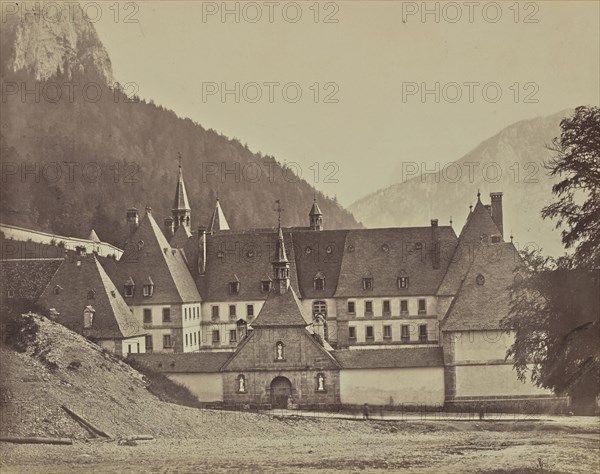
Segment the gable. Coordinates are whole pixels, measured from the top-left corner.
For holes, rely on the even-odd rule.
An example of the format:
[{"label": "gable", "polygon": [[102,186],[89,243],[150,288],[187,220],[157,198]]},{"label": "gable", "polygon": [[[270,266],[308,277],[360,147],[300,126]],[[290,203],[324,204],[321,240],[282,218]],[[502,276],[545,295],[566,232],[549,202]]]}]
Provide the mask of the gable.
[{"label": "gable", "polygon": [[[247,336],[220,370],[231,372],[244,372],[266,370],[284,370],[339,369],[339,365],[330,353],[306,329],[299,327],[288,328],[282,327],[257,328]],[[279,341],[283,343],[284,360],[277,360],[277,350],[276,345]]]}]

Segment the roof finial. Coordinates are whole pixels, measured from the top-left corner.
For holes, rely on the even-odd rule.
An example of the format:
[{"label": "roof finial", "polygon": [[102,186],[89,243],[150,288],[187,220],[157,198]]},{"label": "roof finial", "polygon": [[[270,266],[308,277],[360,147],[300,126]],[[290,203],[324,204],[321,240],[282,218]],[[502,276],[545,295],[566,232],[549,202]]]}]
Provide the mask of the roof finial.
[{"label": "roof finial", "polygon": [[480,190],[478,187],[477,197],[479,201],[481,195]]},{"label": "roof finial", "polygon": [[472,212],[473,206],[471,203],[469,206],[470,214]]},{"label": "roof finial", "polygon": [[510,238],[512,244],[513,242],[513,237],[514,239],[512,230],[511,228],[511,233]]},{"label": "roof finial", "polygon": [[451,227],[453,223],[452,216],[450,216],[450,220],[449,221]]},{"label": "roof finial", "polygon": [[180,152],[177,152],[178,158],[178,163],[180,169],[182,166],[182,156]]},{"label": "roof finial", "polygon": [[275,201],[277,205],[277,207],[275,210],[278,214],[278,227],[281,228],[281,213],[284,209],[281,207],[281,203],[279,199]]}]

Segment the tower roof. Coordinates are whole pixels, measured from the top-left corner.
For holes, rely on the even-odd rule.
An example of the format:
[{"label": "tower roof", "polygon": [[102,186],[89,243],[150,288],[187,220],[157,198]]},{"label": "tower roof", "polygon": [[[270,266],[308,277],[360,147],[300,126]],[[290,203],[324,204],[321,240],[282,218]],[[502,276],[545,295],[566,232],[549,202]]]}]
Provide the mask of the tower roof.
[{"label": "tower roof", "polygon": [[310,216],[317,216],[317,215],[321,216],[323,215],[317,203],[317,202],[316,198],[315,198],[311,209],[309,215]]},{"label": "tower roof", "polygon": [[278,227],[278,235],[276,245],[276,249],[275,254],[274,263],[289,263],[285,248],[285,244],[281,227]]},{"label": "tower roof", "polygon": [[230,228],[219,202],[219,200],[217,197],[215,208],[211,217],[207,231],[207,233],[212,234],[221,231],[226,230],[230,230]]},{"label": "tower roof", "polygon": [[181,165],[179,165],[179,171],[176,189],[174,201],[173,206],[174,211],[178,209],[190,210],[190,207],[185,186],[183,178],[182,169]]}]

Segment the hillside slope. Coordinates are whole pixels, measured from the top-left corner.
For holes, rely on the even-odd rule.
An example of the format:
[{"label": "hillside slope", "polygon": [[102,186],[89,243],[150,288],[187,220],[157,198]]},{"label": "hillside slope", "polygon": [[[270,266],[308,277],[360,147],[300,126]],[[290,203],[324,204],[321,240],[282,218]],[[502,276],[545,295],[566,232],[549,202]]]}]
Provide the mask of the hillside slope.
[{"label": "hillside slope", "polygon": [[[489,192],[499,191],[504,193],[504,227],[506,240],[512,232],[520,249],[529,242],[533,242],[550,254],[562,254],[564,250],[560,242],[560,232],[555,230],[553,222],[541,220],[540,209],[552,200],[551,187],[553,183],[542,164],[552,155],[545,147],[559,134],[559,125],[561,120],[573,111],[567,110],[550,116],[521,121],[506,128],[496,135],[483,142],[470,152],[458,160],[439,160],[439,172],[425,175],[415,173],[406,160],[405,167],[406,175],[396,184],[365,197],[354,203],[349,208],[358,220],[369,227],[380,227],[402,225],[426,225],[430,218],[439,218],[441,223],[446,224],[451,218],[458,233],[466,219],[469,204],[475,204],[477,190],[481,190],[483,202],[489,203]],[[434,170],[434,165],[427,163],[427,170]],[[417,163],[417,171],[421,164]]]},{"label": "hillside slope", "polygon": [[[125,224],[125,209],[133,205],[141,209],[151,205],[159,222],[170,215],[177,176],[178,154],[181,153],[192,213],[192,226],[207,225],[217,194],[232,229],[273,226],[276,222],[273,202],[280,198],[286,211],[282,217],[284,225],[308,225],[308,215],[316,189],[272,157],[252,152],[237,139],[230,139],[162,107],[141,100],[132,93],[134,85],[123,87],[111,83],[110,60],[91,24],[79,14],[73,24],[64,25],[68,17],[64,15],[59,23],[48,26],[43,17],[33,26],[17,16],[11,16],[2,31],[1,77],[7,88],[0,131],[0,155],[3,167],[0,216],[2,222],[85,238],[93,227],[102,240],[115,243]],[[354,218],[335,201],[317,193],[327,228],[354,228],[358,226]]]}]

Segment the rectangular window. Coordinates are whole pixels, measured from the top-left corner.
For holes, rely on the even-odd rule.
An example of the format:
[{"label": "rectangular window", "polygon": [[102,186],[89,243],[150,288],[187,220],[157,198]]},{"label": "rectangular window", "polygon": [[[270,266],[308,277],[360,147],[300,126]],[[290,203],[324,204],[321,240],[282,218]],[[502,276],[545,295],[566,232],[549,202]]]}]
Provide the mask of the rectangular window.
[{"label": "rectangular window", "polygon": [[392,335],[392,329],[391,325],[384,325],[383,328],[383,337],[386,339],[391,339]]},{"label": "rectangular window", "polygon": [[124,293],[125,297],[132,297],[134,292],[134,287],[131,285],[126,285],[124,288]]},{"label": "rectangular window", "polygon": [[269,280],[265,280],[261,281],[261,291],[267,293],[270,291],[271,291],[271,281]]},{"label": "rectangular window", "polygon": [[229,305],[229,317],[231,318],[235,318],[236,316],[236,305]]},{"label": "rectangular window", "polygon": [[426,314],[426,300],[424,299],[419,299],[418,304],[418,310],[419,314]]},{"label": "rectangular window", "polygon": [[349,327],[349,339],[356,339],[356,328],[354,327]]},{"label": "rectangular window", "polygon": [[409,325],[402,325],[401,328],[401,342],[409,342],[410,340]]},{"label": "rectangular window", "polygon": [[215,305],[214,305],[211,308],[211,312],[213,322],[214,321],[219,319],[219,306]]},{"label": "rectangular window", "polygon": [[194,345],[197,345],[197,333],[195,332],[193,333],[194,339]]},{"label": "rectangular window", "polygon": [[419,341],[422,342],[427,342],[428,338],[427,325],[425,324],[421,324],[423,325],[419,325]]},{"label": "rectangular window", "polygon": [[365,301],[365,315],[372,315],[373,313],[373,305],[372,301]]},{"label": "rectangular window", "polygon": [[189,345],[189,341],[188,343],[189,338],[188,334],[185,334],[185,345],[187,346]]},{"label": "rectangular window", "polygon": [[254,305],[252,304],[248,304],[247,307],[247,316],[249,317],[253,317],[254,315]]},{"label": "rectangular window", "polygon": [[152,324],[152,313],[151,309],[148,308],[144,308],[143,311],[143,320],[144,324]]},{"label": "rectangular window", "polygon": [[354,314],[355,312],[355,302],[351,301],[349,301],[347,305],[348,311],[348,313]]},{"label": "rectangular window", "polygon": [[233,342],[237,342],[237,331],[235,330],[230,330],[229,333],[229,341],[233,343]]},{"label": "rectangular window", "polygon": [[229,294],[238,294],[240,289],[240,283],[239,281],[229,282]]},{"label": "rectangular window", "polygon": [[212,333],[212,341],[213,343],[217,343],[220,342],[220,331],[218,330],[213,330]]},{"label": "rectangular window", "polygon": [[390,300],[384,300],[383,303],[383,314],[386,315],[390,315],[391,311],[391,307]]},{"label": "rectangular window", "polygon": [[171,322],[171,317],[170,308],[163,308],[163,322],[167,323],[170,322]]},{"label": "rectangular window", "polygon": [[400,307],[401,315],[405,316],[408,315],[409,311],[408,310],[408,300],[401,300],[400,305]]},{"label": "rectangular window", "polygon": [[373,278],[369,277],[367,278],[363,278],[363,289],[370,290],[373,288]]},{"label": "rectangular window", "polygon": [[324,290],[325,280],[321,278],[318,278],[314,280],[314,286],[315,290],[320,291]]},{"label": "rectangular window", "polygon": [[188,308],[186,307],[184,307],[184,319],[187,320],[188,316]]},{"label": "rectangular window", "polygon": [[365,335],[367,340],[373,340],[374,338],[374,331],[373,326],[366,326],[365,331],[366,329]]},{"label": "rectangular window", "polygon": [[145,338],[146,351],[148,351],[148,352],[153,350],[153,342],[152,335],[146,335]]},{"label": "rectangular window", "polygon": [[172,348],[171,334],[166,334],[164,335],[163,336],[163,348]]}]

